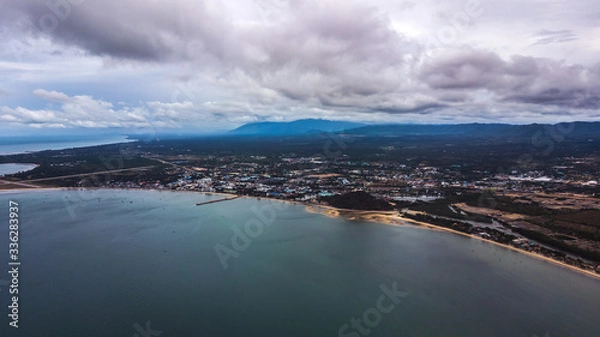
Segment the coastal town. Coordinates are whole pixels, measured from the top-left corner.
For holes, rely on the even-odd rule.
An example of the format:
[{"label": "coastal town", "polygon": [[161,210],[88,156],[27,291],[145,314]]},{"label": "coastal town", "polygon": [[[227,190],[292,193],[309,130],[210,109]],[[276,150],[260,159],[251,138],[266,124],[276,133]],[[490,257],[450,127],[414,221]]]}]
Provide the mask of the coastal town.
[{"label": "coastal town", "polygon": [[[141,180],[113,183],[117,185],[124,184],[128,187],[149,187],[161,189],[192,190],[204,192],[217,192],[258,196],[304,201],[316,200],[320,197],[338,195],[357,190],[365,191],[379,197],[400,200],[430,200],[442,197],[447,189],[490,190],[500,193],[538,193],[551,191],[556,192],[563,190],[586,191],[596,196],[600,190],[595,175],[583,172],[578,166],[588,166],[595,164],[595,158],[564,158],[564,166],[555,166],[551,172],[514,170],[506,173],[493,173],[486,171],[473,170],[473,174],[480,176],[478,180],[465,180],[460,163],[443,168],[429,166],[425,163],[410,163],[410,158],[406,164],[394,162],[360,162],[349,160],[344,157],[333,160],[323,157],[280,157],[274,162],[269,162],[266,157],[253,157],[244,162],[235,157],[218,157],[198,158],[194,156],[182,156],[159,158],[149,156],[148,158],[172,165],[160,180],[154,181]],[[80,180],[78,184],[85,184],[85,180]]]}]

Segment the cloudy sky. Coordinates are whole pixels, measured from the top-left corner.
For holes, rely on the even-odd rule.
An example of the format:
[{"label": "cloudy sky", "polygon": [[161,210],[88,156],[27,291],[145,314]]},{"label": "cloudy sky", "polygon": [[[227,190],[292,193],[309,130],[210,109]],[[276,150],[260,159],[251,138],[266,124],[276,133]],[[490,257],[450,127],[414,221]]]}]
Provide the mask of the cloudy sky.
[{"label": "cloudy sky", "polygon": [[206,0],[0,0],[0,132],[93,128],[156,129],[181,128],[205,132],[229,129],[252,121],[284,121],[306,118],[361,121],[370,123],[555,122],[578,120],[600,120],[600,2],[596,0],[433,0],[411,1],[377,0],[357,2],[350,0],[240,0],[234,1]]}]

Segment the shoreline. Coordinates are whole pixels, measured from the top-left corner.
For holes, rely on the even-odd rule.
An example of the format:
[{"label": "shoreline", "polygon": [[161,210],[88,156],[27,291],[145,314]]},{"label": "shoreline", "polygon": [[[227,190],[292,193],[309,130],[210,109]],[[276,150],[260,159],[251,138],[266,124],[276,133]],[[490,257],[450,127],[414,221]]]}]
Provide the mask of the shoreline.
[{"label": "shoreline", "polygon": [[[600,279],[600,274],[571,265],[548,257],[543,255],[530,252],[505,244],[448,228],[403,217],[396,211],[384,212],[386,211],[368,211],[340,209],[331,206],[321,205],[306,205],[308,212],[315,213],[319,213],[329,217],[338,217],[353,221],[359,221],[372,222],[394,226],[404,226],[408,225],[414,227],[451,233],[478,240],[508,249],[512,251],[526,255],[539,260],[547,262],[590,276]],[[344,213],[355,213],[353,218],[348,218]],[[382,217],[387,221],[379,221]],[[384,214],[386,213],[396,213],[394,214]]]},{"label": "shoreline", "polygon": [[0,194],[18,193],[31,192],[55,191],[66,190],[67,190],[67,188],[61,187],[38,187],[36,188],[33,187],[29,188],[24,188],[4,189],[0,188]]},{"label": "shoreline", "polygon": [[512,246],[487,239],[471,234],[464,233],[459,231],[431,224],[419,222],[414,220],[410,219],[403,218],[399,216],[399,218],[406,219],[403,221],[411,222],[415,223],[417,227],[432,229],[436,230],[449,232],[478,240],[496,245],[519,253],[524,254],[537,259],[557,265],[580,273],[600,279],[600,274],[587,270],[579,268],[557,260],[548,257],[543,255],[534,253],[517,248]]},{"label": "shoreline", "polygon": [[[259,198],[262,199],[287,203],[304,206],[306,211],[310,213],[318,213],[333,218],[341,218],[352,221],[362,221],[382,224],[392,226],[413,226],[413,227],[450,233],[478,240],[501,247],[565,268],[578,272],[582,274],[600,279],[600,274],[587,270],[547,257],[543,255],[530,252],[505,244],[448,228],[403,217],[396,211],[372,211],[344,209],[326,205],[312,204],[291,200],[286,200],[263,197]],[[252,199],[258,199],[259,197],[245,196],[241,197]],[[234,194],[217,193],[217,194],[230,196]],[[214,192],[204,192],[208,194]]]},{"label": "shoreline", "polygon": [[248,199],[276,201],[305,207],[305,211],[312,213],[317,213],[332,218],[340,218],[352,221],[361,221],[381,224],[391,226],[411,226],[419,228],[446,232],[478,240],[501,247],[565,268],[578,272],[582,274],[600,279],[600,274],[573,266],[557,260],[538,254],[522,250],[512,246],[487,239],[471,234],[465,233],[448,228],[403,217],[396,211],[372,211],[345,209],[338,208],[326,205],[312,204],[291,200],[286,200],[264,197],[242,196],[235,194],[215,192],[187,191],[151,189],[123,189],[101,188],[59,187],[44,187],[40,188],[9,189],[5,190],[0,189],[0,194],[29,192],[83,190],[108,190],[141,191],[168,192],[193,193],[224,197],[237,197]]},{"label": "shoreline", "polygon": [[[40,152],[49,151],[58,151],[76,149],[80,149],[99,146],[110,145],[126,144],[138,142],[140,140],[136,138],[131,138],[127,135],[123,135],[116,139],[107,139],[107,142],[93,142],[90,144],[73,144],[54,147],[36,150],[21,151],[15,152],[4,152],[0,153],[0,156],[17,156],[35,154]],[[60,142],[58,143],[49,143],[52,144],[65,144]],[[86,140],[81,140],[84,142]]]}]

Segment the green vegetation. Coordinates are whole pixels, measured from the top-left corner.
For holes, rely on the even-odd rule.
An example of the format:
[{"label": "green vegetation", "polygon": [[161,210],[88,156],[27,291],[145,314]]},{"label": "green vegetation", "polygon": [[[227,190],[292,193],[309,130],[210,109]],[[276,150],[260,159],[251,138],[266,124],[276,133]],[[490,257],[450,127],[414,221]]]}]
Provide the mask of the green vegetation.
[{"label": "green vegetation", "polygon": [[565,252],[575,254],[584,258],[592,260],[600,263],[600,253],[596,252],[589,251],[578,247],[575,247],[564,242],[548,236],[544,234],[539,232],[521,228],[517,228],[513,227],[512,230],[528,238],[553,247],[561,250]]},{"label": "green vegetation", "polygon": [[323,198],[322,200],[334,207],[346,209],[376,211],[391,211],[395,209],[390,203],[384,200],[376,198],[368,193],[360,191],[355,192],[351,192],[343,195]]},{"label": "green vegetation", "polygon": [[470,206],[490,208],[506,212],[515,213],[532,216],[548,215],[552,213],[551,211],[537,203],[529,201],[525,202],[526,201],[521,202],[512,198],[494,195],[488,192],[479,192],[475,193],[466,193],[463,197],[461,201]]},{"label": "green vegetation", "polygon": [[489,228],[476,228],[472,225],[468,223],[446,219],[444,219],[428,215],[418,214],[410,215],[412,214],[405,214],[404,216],[417,221],[429,223],[439,226],[451,229],[468,234],[479,234],[484,233],[488,235],[491,240],[505,244],[510,244],[516,237],[512,235],[503,233],[495,229]]},{"label": "green vegetation", "polygon": [[411,210],[424,212],[435,215],[450,218],[464,220],[468,220],[487,223],[492,223],[492,218],[482,215],[472,214],[465,212],[459,212],[458,210],[452,211],[450,206],[455,199],[451,198],[446,198],[444,199],[439,199],[432,202],[419,202],[412,204],[404,205],[400,205],[400,208],[407,208]]},{"label": "green vegetation", "polygon": [[38,167],[30,171],[12,175],[12,178],[24,180],[31,180],[96,172],[118,170],[150,166],[160,166],[164,167],[165,165],[149,159],[143,158],[131,144],[115,144],[83,148],[53,151],[46,151],[27,154],[4,156],[0,156],[0,162],[8,163],[13,162],[17,163],[24,162],[35,163],[40,165]]}]

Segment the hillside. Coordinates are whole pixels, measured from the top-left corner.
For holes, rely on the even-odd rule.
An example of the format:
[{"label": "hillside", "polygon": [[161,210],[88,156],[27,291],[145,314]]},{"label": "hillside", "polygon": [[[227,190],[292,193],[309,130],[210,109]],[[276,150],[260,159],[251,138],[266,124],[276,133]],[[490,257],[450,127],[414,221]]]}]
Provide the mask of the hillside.
[{"label": "hillside", "polygon": [[517,140],[530,140],[534,138],[550,138],[556,141],[561,141],[565,139],[600,139],[600,122],[580,122],[552,124],[538,124],[518,125],[494,123],[490,124],[475,123],[465,124],[398,124],[366,125],[358,123],[315,119],[305,119],[291,122],[263,122],[246,124],[229,132],[230,135],[275,136],[308,135],[327,132],[342,132],[350,135],[374,137],[415,136],[430,136],[435,137],[442,136],[467,138]]},{"label": "hillside", "polygon": [[304,119],[290,122],[260,122],[247,124],[231,131],[230,134],[237,135],[277,136],[298,135],[305,134],[329,132],[337,132],[347,130],[364,126],[364,124],[349,122],[324,120],[320,119]]},{"label": "hillside", "polygon": [[403,124],[371,125],[353,129],[344,133],[367,136],[452,136],[482,138],[498,138],[511,139],[509,138],[521,139],[525,138],[530,139],[536,135],[557,138],[554,140],[559,140],[563,138],[592,138],[596,139],[600,138],[600,122],[573,122],[575,123],[545,124],[513,125],[509,124],[482,124],[478,123],[464,124],[450,124],[446,125],[440,124],[431,125],[417,124]]}]

